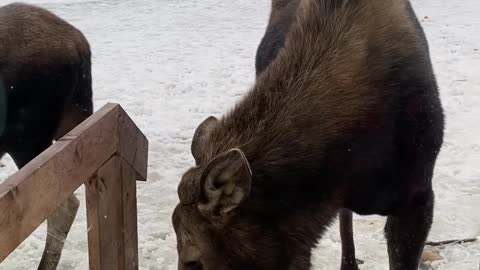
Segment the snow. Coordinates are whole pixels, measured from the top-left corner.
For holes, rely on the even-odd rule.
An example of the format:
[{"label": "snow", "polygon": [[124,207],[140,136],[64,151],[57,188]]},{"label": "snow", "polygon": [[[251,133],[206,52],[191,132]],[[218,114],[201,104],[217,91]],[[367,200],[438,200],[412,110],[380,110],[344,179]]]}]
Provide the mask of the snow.
[{"label": "snow", "polygon": [[[183,172],[194,163],[189,151],[191,137],[197,124],[209,115],[219,116],[244,94],[254,81],[254,57],[256,48],[263,34],[268,17],[270,4],[269,0],[253,1],[192,0],[188,1],[168,0],[108,0],[102,1],[68,0],[27,0],[51,10],[77,27],[86,35],[92,46],[95,108],[99,108],[107,102],[119,102],[150,139],[148,183],[138,182],[138,217],[140,270],[176,269],[175,237],[170,220],[171,211],[177,202],[176,187]],[[433,61],[447,118],[445,142],[437,164],[434,179],[436,201],[434,222],[429,239],[440,240],[478,236],[480,232],[480,124],[480,75],[480,2],[476,0],[414,0],[413,4],[428,36]],[[355,216],[354,227],[358,258],[366,262],[360,269],[388,269],[388,260],[383,232],[384,218]],[[82,187],[76,194],[83,202],[66,243],[59,269],[88,269],[86,222],[84,191]],[[435,270],[479,270],[480,242],[461,245],[450,245],[440,249],[443,260],[432,265]],[[0,269],[36,269],[43,250],[45,229],[44,224],[0,265]],[[313,257],[314,269],[339,269],[340,246],[337,223],[321,239]],[[2,162],[7,166],[0,169],[0,180],[17,171],[8,156]],[[0,0],[0,6],[10,1]]]}]

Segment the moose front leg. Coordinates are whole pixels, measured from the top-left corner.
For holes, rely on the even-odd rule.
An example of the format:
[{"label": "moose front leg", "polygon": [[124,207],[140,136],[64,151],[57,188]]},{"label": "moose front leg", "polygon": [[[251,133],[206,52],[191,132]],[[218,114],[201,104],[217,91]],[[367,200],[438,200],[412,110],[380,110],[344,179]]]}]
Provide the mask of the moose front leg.
[{"label": "moose front leg", "polygon": [[385,231],[388,244],[388,251],[390,262],[390,270],[417,270],[419,266],[419,260],[432,223],[433,216],[434,196],[433,191],[430,191],[417,195],[414,203],[407,208],[403,209],[400,214],[389,216],[385,227]]},{"label": "moose front leg", "polygon": [[46,244],[38,270],[55,270],[59,262],[64,245],[64,243],[72,225],[79,207],[79,202],[73,193],[65,202],[62,206],[57,209],[47,220],[47,231]]},{"label": "moose front leg", "polygon": [[340,232],[341,241],[342,245],[341,270],[357,270],[359,269],[356,261],[355,252],[354,240],[353,235],[353,227],[352,212],[346,209],[342,209],[339,214]]}]

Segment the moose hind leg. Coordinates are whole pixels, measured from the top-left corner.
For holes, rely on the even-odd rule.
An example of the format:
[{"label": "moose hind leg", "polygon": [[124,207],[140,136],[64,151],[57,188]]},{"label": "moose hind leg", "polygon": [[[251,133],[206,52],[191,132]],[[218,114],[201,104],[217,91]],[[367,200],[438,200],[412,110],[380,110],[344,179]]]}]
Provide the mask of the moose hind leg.
[{"label": "moose hind leg", "polygon": [[353,235],[353,229],[352,212],[346,209],[342,209],[339,214],[340,218],[340,232],[342,247],[341,270],[359,270],[356,260],[355,255],[355,249]]},{"label": "moose hind leg", "polygon": [[390,270],[418,270],[420,257],[431,226],[433,217],[434,195],[433,190],[429,190],[417,194],[410,205],[394,215],[390,215],[387,219],[385,230],[388,246],[388,251],[390,263]]},{"label": "moose hind leg", "polygon": [[79,202],[73,193],[53,214],[48,217],[47,222],[47,235],[45,248],[39,265],[38,270],[55,270],[59,262],[64,245],[64,243],[72,225],[79,207]]}]

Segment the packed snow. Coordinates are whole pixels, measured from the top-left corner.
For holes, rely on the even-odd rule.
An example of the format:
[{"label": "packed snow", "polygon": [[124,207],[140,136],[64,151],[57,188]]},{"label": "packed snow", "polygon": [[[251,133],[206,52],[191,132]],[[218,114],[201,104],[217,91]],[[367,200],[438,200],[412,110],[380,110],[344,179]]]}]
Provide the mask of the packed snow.
[{"label": "packed snow", "polygon": [[[140,270],[165,270],[176,269],[176,242],[170,219],[171,213],[177,201],[176,188],[182,174],[193,162],[189,149],[193,132],[198,123],[209,115],[219,116],[245,94],[254,82],[254,55],[267,23],[270,5],[270,0],[192,0],[188,1],[170,0],[26,0],[51,10],[80,29],[87,37],[92,47],[95,109],[99,108],[108,102],[119,102],[148,137],[150,144],[148,182],[138,182],[138,221]],[[480,2],[476,0],[414,0],[413,4],[426,32],[447,118],[445,142],[437,164],[434,179],[434,189],[436,193],[435,217],[429,240],[477,237],[480,231]],[[360,269],[388,270],[386,242],[383,236],[384,218],[375,216],[365,217],[355,216],[354,227],[358,258],[365,262]],[[76,192],[83,203],[67,240],[59,269],[88,269],[86,215],[83,187]],[[430,265],[435,270],[479,270],[480,242],[473,243],[448,245],[439,249],[444,259]],[[0,265],[0,269],[36,269],[43,250],[46,226],[43,225]],[[341,249],[337,223],[320,241],[312,259],[315,269],[339,269]],[[9,157],[3,160],[5,167],[0,168],[0,180],[17,171]],[[0,0],[0,6],[10,1]]]}]

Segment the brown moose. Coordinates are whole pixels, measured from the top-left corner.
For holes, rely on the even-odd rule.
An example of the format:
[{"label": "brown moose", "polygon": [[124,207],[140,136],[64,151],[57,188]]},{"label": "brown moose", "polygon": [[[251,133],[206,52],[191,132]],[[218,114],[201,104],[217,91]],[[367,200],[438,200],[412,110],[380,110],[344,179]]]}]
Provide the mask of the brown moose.
[{"label": "brown moose", "polygon": [[[408,0],[301,0],[291,9],[294,14],[286,31],[279,32],[281,44],[263,59],[263,70],[257,67],[257,79],[252,89],[234,108],[220,119],[209,117],[198,126],[192,141],[192,152],[197,164],[185,173],[178,188],[180,202],[175,209],[172,218],[177,237],[180,270],[286,269],[291,270],[305,270],[310,268],[311,250],[341,210],[343,221],[341,225],[343,236],[351,236],[351,211],[364,215],[377,214],[387,216],[385,229],[391,270],[415,270],[432,222],[434,199],[431,182],[435,162],[443,141],[443,112],[424,34]],[[353,239],[342,237],[348,258],[342,260],[342,270],[358,269],[353,253]]]},{"label": "brown moose", "polygon": [[[0,157],[7,152],[12,157],[18,168],[21,168],[51,145],[53,140],[57,140],[85,119],[92,114],[91,55],[89,44],[81,32],[60,18],[44,9],[24,4],[16,3],[0,7],[0,82],[6,90],[7,112],[5,130],[0,136]],[[79,202],[73,194],[65,203],[48,218],[46,245],[38,270],[54,270],[58,265],[65,240],[78,210]]]}]

